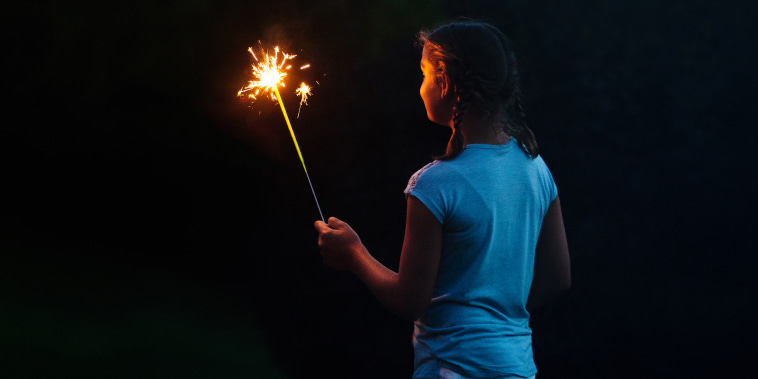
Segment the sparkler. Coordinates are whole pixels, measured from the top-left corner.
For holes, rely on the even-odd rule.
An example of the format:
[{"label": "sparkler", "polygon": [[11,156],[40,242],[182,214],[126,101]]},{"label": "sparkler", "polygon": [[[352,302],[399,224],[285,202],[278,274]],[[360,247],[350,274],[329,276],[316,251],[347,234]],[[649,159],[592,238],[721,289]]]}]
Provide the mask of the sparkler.
[{"label": "sparkler", "polygon": [[[320,215],[323,222],[325,221],[308,173],[304,160],[284,105],[278,87],[280,86],[285,87],[283,80],[288,74],[282,70],[290,70],[291,64],[285,67],[285,63],[296,56],[282,52],[282,58],[279,62],[279,46],[275,48],[275,54],[272,56],[262,51],[264,60],[260,61],[253,51],[252,46],[248,50],[257,63],[252,65],[253,69],[253,80],[249,81],[248,85],[244,87],[238,92],[238,96],[245,94],[251,99],[256,100],[258,96],[268,93],[272,99],[278,101],[305,173],[312,192]],[[307,97],[312,94],[308,85],[302,83],[300,87],[294,92],[301,97],[300,106],[304,103],[307,105]],[[311,66],[308,64],[300,67],[301,70]],[[300,113],[300,107],[298,113],[298,119]]]}]

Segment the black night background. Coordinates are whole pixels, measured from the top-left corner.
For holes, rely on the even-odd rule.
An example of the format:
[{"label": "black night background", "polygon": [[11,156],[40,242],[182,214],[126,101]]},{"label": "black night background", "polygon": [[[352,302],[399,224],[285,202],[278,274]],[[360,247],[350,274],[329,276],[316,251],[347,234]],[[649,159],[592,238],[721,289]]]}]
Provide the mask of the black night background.
[{"label": "black night background", "polygon": [[412,370],[411,324],[384,310],[353,275],[328,269],[321,262],[312,225],[319,215],[281,112],[275,102],[258,101],[251,108],[235,96],[251,74],[248,47],[260,42],[298,54],[297,61],[311,64],[306,82],[319,82],[298,120],[296,98],[284,99],[324,214],[349,221],[378,260],[396,269],[405,225],[404,189],[410,175],[444,150],[449,131],[428,121],[418,90],[420,49],[414,46],[416,32],[464,16],[496,24],[513,40],[521,67],[527,118],[559,188],[572,259],[573,288],[557,302],[531,315],[538,378],[685,378],[738,377],[758,359],[756,321],[755,172],[753,165],[755,60],[755,3],[684,0],[562,1],[423,0],[259,1],[219,0],[106,2],[104,1],[9,1],[2,4],[2,193],[0,259],[0,378],[83,378],[185,377],[190,378],[410,378]]}]

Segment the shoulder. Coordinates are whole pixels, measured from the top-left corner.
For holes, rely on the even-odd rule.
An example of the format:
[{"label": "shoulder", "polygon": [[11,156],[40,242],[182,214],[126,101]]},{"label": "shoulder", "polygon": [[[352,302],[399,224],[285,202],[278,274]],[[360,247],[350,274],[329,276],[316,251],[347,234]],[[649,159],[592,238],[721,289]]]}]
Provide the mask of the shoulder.
[{"label": "shoulder", "polygon": [[[408,186],[405,190],[406,194],[412,192],[417,186],[419,181],[422,177],[426,175],[427,177],[431,175],[433,176],[435,171],[434,167],[438,166],[443,162],[436,159],[436,161],[431,162],[414,173],[408,181]],[[431,170],[433,172],[430,174],[426,174]]]},{"label": "shoulder", "polygon": [[456,180],[451,178],[449,174],[451,170],[449,166],[449,161],[442,161],[436,160],[426,165],[422,168],[412,175],[404,192],[407,197],[413,196],[420,201],[434,216],[441,224],[444,223],[446,212],[447,194],[450,188],[450,182]]},{"label": "shoulder", "polygon": [[537,155],[532,161],[533,161],[535,165],[543,175],[547,175],[551,177],[552,179],[552,176],[548,167],[546,163],[543,159],[541,155]]},{"label": "shoulder", "polygon": [[427,164],[423,167],[415,172],[411,177],[411,180],[416,179],[417,179],[422,176],[426,173],[431,170],[435,167],[440,165],[443,161],[436,160]]},{"label": "shoulder", "polygon": [[436,160],[426,165],[414,173],[409,180],[408,185],[405,191],[406,193],[410,193],[419,186],[419,182],[433,183],[445,177],[445,173],[447,170],[445,161]]},{"label": "shoulder", "polygon": [[534,160],[536,165],[538,169],[539,176],[543,184],[545,190],[548,195],[550,201],[554,200],[557,196],[557,187],[554,179],[551,172],[546,164],[539,154]]}]

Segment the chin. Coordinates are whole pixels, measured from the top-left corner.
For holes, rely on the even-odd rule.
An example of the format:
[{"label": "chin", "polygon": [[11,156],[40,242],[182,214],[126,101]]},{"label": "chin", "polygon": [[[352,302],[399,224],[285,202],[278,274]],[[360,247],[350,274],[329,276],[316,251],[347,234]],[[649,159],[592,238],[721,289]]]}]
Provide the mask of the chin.
[{"label": "chin", "polygon": [[430,121],[441,126],[450,127],[450,123],[447,121],[440,121],[430,118]]},{"label": "chin", "polygon": [[427,114],[428,120],[436,124],[446,126],[449,124],[447,123],[443,123],[441,122],[436,118],[431,115]]}]

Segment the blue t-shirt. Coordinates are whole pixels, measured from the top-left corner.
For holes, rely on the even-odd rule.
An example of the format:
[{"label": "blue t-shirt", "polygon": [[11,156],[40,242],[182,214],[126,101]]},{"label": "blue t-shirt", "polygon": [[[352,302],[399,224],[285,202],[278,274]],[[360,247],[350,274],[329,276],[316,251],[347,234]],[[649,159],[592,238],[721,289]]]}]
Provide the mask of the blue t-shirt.
[{"label": "blue t-shirt", "polygon": [[443,238],[440,262],[432,300],[425,314],[415,322],[413,343],[415,354],[414,378],[436,378],[441,365],[468,377],[500,377],[514,374],[528,377],[536,374],[531,344],[531,332],[526,304],[532,281],[535,249],[543,218],[550,204],[557,197],[557,190],[551,174],[541,157],[531,158],[520,149],[514,137],[504,145],[471,144],[454,160],[431,162],[412,176],[404,193],[419,199],[433,214],[443,226]]}]

